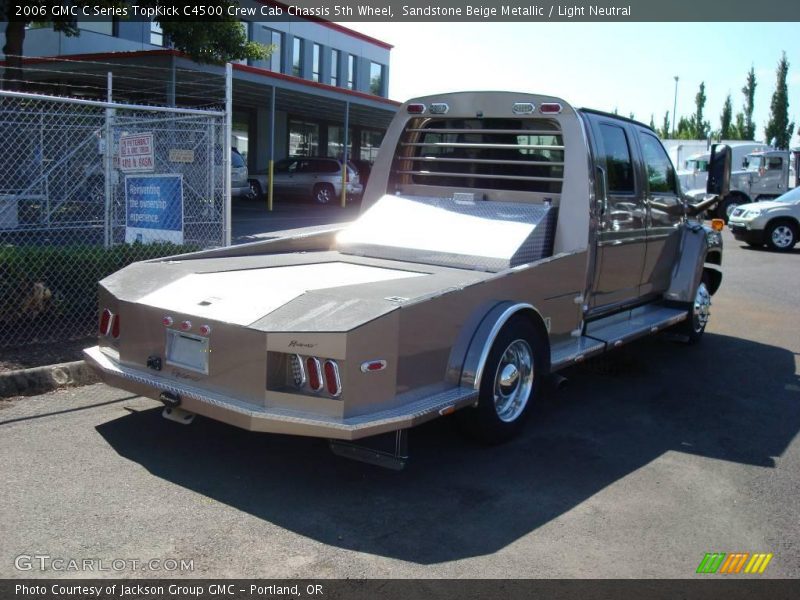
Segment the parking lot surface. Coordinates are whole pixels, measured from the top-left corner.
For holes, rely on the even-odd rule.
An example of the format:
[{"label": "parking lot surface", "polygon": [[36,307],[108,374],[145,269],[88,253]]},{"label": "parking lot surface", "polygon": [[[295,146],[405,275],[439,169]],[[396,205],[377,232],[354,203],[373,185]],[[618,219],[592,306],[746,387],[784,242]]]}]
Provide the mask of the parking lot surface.
[{"label": "parking lot surface", "polygon": [[[192,577],[521,577],[692,577],[706,552],[770,552],[775,555],[762,577],[800,577],[800,370],[800,252],[777,254],[742,247],[725,233],[724,284],[714,299],[711,322],[701,343],[690,348],[661,337],[639,341],[604,360],[567,370],[568,387],[549,394],[518,439],[499,447],[481,447],[462,438],[448,418],[411,430],[411,463],[404,472],[395,472],[334,457],[323,440],[250,433],[199,417],[188,427],[161,419],[161,405],[100,384],[0,403],[0,508],[4,526],[0,541],[0,577],[61,576]],[[15,568],[16,557],[36,554],[78,559],[192,560],[192,569],[170,571],[139,568],[77,574]]]}]

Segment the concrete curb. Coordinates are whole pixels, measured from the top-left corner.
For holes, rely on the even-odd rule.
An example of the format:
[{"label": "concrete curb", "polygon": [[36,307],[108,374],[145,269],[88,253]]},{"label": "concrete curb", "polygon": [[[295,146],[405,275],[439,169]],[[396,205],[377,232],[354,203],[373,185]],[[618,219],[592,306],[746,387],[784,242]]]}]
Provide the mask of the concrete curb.
[{"label": "concrete curb", "polygon": [[51,391],[59,388],[80,386],[98,382],[99,378],[88,366],[84,361],[69,362],[0,373],[0,398],[5,398],[23,395],[35,395]]}]

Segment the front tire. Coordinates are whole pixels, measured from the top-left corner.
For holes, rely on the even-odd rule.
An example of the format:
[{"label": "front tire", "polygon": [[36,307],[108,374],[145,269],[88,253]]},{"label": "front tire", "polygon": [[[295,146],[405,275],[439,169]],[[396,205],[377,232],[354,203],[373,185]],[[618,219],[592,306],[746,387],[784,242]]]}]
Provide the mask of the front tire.
[{"label": "front tire", "polygon": [[711,295],[708,289],[705,275],[697,289],[694,301],[688,310],[687,318],[677,326],[680,334],[686,336],[686,343],[693,344],[699,342],[703,335],[710,316],[711,299]]},{"label": "front tire", "polygon": [[332,185],[328,184],[318,184],[313,188],[312,198],[315,203],[325,205],[331,203],[335,196],[335,191]]},{"label": "front tire", "polygon": [[790,222],[786,221],[778,221],[769,225],[766,230],[766,239],[767,245],[772,251],[786,252],[791,251],[796,244],[798,235],[797,226]]},{"label": "front tire", "polygon": [[727,224],[734,210],[739,206],[748,203],[748,199],[738,194],[734,194],[727,197],[721,201],[717,209],[717,216],[723,219],[726,224]]},{"label": "front tire", "polygon": [[459,411],[457,416],[462,429],[470,436],[484,443],[497,444],[510,440],[519,433],[542,392],[542,384],[546,368],[545,345],[542,341],[539,333],[529,320],[521,316],[512,318],[503,328],[496,338],[487,358],[482,375],[477,406]]}]

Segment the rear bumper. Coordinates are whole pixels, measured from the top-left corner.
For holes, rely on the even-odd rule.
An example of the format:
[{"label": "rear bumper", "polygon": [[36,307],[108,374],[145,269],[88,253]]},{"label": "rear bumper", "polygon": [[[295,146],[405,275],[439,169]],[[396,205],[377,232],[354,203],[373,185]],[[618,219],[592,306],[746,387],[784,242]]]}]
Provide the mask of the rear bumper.
[{"label": "rear bumper", "polygon": [[347,440],[351,440],[412,427],[458,408],[474,403],[477,399],[477,392],[473,389],[458,387],[437,390],[428,394],[409,394],[406,401],[396,407],[353,417],[339,418],[273,407],[262,407],[194,386],[175,382],[150,372],[122,365],[96,346],[83,350],[84,358],[106,384],[157,400],[162,392],[169,392],[180,397],[180,408],[198,414],[248,430],[255,431]]},{"label": "rear bumper", "polygon": [[744,225],[735,223],[729,222],[728,226],[736,240],[745,242],[751,244],[765,244],[765,231],[762,229],[747,229]]}]

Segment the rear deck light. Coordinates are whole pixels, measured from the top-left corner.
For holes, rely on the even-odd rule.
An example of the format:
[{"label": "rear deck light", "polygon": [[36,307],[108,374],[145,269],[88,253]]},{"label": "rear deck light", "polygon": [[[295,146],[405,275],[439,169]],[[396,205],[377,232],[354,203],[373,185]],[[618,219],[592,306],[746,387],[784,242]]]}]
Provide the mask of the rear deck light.
[{"label": "rear deck light", "polygon": [[430,106],[430,110],[431,114],[446,114],[449,110],[449,105],[445,103],[432,103]]},{"label": "rear deck light", "polygon": [[332,360],[326,360],[324,364],[324,372],[327,391],[333,397],[339,396],[341,392],[341,383],[338,366],[336,362]]},{"label": "rear deck light", "polygon": [[320,361],[314,357],[307,357],[306,360],[307,373],[309,385],[312,391],[317,392],[321,391],[324,385],[322,378]]},{"label": "rear deck light", "polygon": [[118,339],[120,335],[120,315],[112,315],[111,335],[114,339]]},{"label": "rear deck light", "polygon": [[192,325],[191,321],[187,320],[184,321],[180,323],[180,329],[184,331],[188,331],[192,329]]},{"label": "rear deck light", "polygon": [[512,109],[513,114],[529,114],[533,113],[535,109],[535,104],[528,102],[519,102],[513,104]]},{"label": "rear deck light", "polygon": [[108,336],[111,331],[112,322],[114,314],[108,309],[104,309],[101,314],[100,322],[99,327],[99,331],[100,335],[104,336]]},{"label": "rear deck light", "polygon": [[562,110],[562,105],[559,103],[542,103],[539,108],[540,112],[544,114],[559,114]]},{"label": "rear deck light", "polygon": [[425,104],[417,103],[412,103],[407,106],[407,112],[410,114],[421,114],[425,112],[426,108]]},{"label": "rear deck light", "polygon": [[306,382],[306,375],[302,360],[299,355],[294,354],[289,357],[289,362],[291,373],[292,382],[297,389],[301,388]]},{"label": "rear deck light", "polygon": [[167,327],[173,325],[174,321],[172,317],[170,316],[164,316],[162,320],[162,324]]},{"label": "rear deck light", "polygon": [[212,330],[210,325],[206,324],[203,324],[199,329],[199,333],[204,336],[206,336],[210,334]]}]

